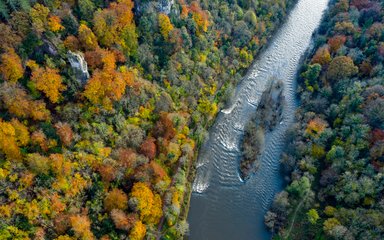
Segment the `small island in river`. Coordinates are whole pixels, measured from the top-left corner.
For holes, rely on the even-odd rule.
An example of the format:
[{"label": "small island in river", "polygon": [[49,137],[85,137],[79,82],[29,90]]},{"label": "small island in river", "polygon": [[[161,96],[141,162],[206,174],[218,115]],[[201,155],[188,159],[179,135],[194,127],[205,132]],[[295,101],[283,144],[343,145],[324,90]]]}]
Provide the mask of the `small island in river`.
[{"label": "small island in river", "polygon": [[283,93],[283,82],[278,80],[273,79],[262,95],[259,105],[254,115],[250,120],[245,127],[245,131],[241,147],[242,153],[242,157],[240,161],[240,175],[243,180],[247,180],[251,174],[257,170],[260,163],[259,161],[259,157],[264,148],[266,134],[274,129],[282,120],[282,116],[284,101],[285,101]]}]

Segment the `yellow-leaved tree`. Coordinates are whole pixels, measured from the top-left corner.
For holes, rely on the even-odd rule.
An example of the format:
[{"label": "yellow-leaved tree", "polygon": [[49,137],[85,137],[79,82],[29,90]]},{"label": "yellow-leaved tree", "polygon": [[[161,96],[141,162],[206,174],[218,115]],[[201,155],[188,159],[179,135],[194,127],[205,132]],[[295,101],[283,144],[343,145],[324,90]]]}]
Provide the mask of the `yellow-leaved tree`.
[{"label": "yellow-leaved tree", "polygon": [[29,133],[27,127],[21,123],[16,119],[14,119],[10,122],[5,122],[0,117],[0,150],[5,154],[8,159],[13,160],[20,160],[22,156],[19,147],[27,145],[29,142]]},{"label": "yellow-leaved tree", "polygon": [[158,17],[159,24],[160,28],[160,31],[163,37],[167,40],[169,39],[169,35],[170,33],[173,29],[174,28],[168,16],[162,13],[160,13]]},{"label": "yellow-leaved tree", "polygon": [[95,50],[98,46],[97,38],[90,28],[84,24],[80,24],[78,32],[80,32],[79,33],[78,37],[82,47],[87,50]]},{"label": "yellow-leaved tree", "polygon": [[23,78],[24,70],[20,57],[16,54],[15,50],[11,48],[9,48],[6,52],[1,55],[1,57],[0,72],[4,80],[11,82],[17,82],[22,76]]},{"label": "yellow-leaved tree", "polygon": [[146,234],[146,228],[144,224],[140,221],[136,221],[133,228],[132,229],[129,236],[129,239],[134,240],[140,240],[144,239],[144,238]]},{"label": "yellow-leaved tree", "polygon": [[35,31],[40,34],[46,30],[48,23],[48,17],[50,10],[42,4],[36,3],[30,11],[29,14]]},{"label": "yellow-leaved tree", "polygon": [[135,209],[139,211],[140,219],[144,222],[150,224],[157,224],[162,216],[162,204],[161,199],[159,194],[154,194],[150,188],[146,184],[141,182],[134,183],[131,193],[131,197],[137,199],[137,205]]}]

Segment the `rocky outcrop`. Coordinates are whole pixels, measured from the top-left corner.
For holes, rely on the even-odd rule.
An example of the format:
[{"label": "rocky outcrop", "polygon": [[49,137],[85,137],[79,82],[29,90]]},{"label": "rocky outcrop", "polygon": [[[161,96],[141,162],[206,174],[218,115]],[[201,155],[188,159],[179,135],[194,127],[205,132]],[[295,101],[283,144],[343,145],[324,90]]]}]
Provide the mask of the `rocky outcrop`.
[{"label": "rocky outcrop", "polygon": [[152,1],[148,1],[144,2],[140,0],[136,0],[135,3],[135,14],[140,15],[147,11],[147,9],[153,8],[154,9],[158,12],[164,13],[164,14],[168,15],[171,13],[173,5],[175,4],[175,1],[173,0],[164,0]]},{"label": "rocky outcrop", "polygon": [[84,58],[82,54],[78,52],[76,53],[69,51],[68,50],[67,57],[69,62],[76,76],[76,78],[81,85],[82,83],[82,85],[86,83],[90,76],[88,70],[87,63]]},{"label": "rocky outcrop", "polygon": [[243,180],[247,180],[252,173],[257,170],[260,163],[259,160],[260,154],[263,152],[265,139],[266,134],[274,129],[282,120],[282,113],[285,100],[283,94],[283,82],[274,80],[263,94],[260,101],[259,105],[255,114],[248,123],[245,128],[245,132],[242,145],[242,158],[240,164],[240,174]]},{"label": "rocky outcrop", "polygon": [[170,14],[172,6],[173,6],[174,2],[174,0],[162,0],[158,1],[158,8],[159,12],[161,12],[168,15],[169,14]]},{"label": "rocky outcrop", "polygon": [[51,42],[46,39],[43,39],[43,43],[44,43],[42,46],[44,52],[52,56],[56,56],[58,53],[57,47]]}]

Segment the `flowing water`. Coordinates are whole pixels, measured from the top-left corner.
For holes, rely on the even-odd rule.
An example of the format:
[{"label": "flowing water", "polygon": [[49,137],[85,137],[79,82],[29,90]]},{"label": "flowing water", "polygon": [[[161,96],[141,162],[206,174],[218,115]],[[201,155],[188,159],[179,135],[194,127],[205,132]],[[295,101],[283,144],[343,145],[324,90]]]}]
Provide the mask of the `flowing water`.
[{"label": "flowing water", "polygon": [[[312,34],[319,25],[322,15],[328,4],[328,0],[300,0],[291,12],[287,20],[276,34],[266,50],[261,54],[237,88],[230,107],[221,111],[209,133],[209,137],[200,150],[197,166],[197,173],[193,186],[193,192],[189,214],[190,234],[189,239],[196,240],[246,240],[251,239],[256,240],[269,239],[270,235],[264,225],[264,216],[272,201],[275,194],[283,189],[283,178],[279,171],[280,157],[285,144],[285,137],[287,130],[293,123],[296,105],[295,96],[295,81],[301,58],[310,45]],[[283,111],[283,121],[271,132],[266,137],[265,148],[260,159],[261,163],[257,172],[246,182],[242,182],[239,175],[240,141],[244,132],[244,126],[256,110],[262,94],[271,79],[277,79],[284,82],[284,93],[286,101]]]}]

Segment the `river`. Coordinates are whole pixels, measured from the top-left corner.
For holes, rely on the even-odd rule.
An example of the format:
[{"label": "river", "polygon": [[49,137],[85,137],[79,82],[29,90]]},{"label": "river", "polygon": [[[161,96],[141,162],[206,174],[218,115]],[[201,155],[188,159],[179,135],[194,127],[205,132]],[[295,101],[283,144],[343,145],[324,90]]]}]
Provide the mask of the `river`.
[{"label": "river", "polygon": [[[279,170],[281,154],[285,144],[286,133],[293,122],[297,103],[295,93],[297,72],[300,65],[302,56],[311,45],[311,36],[320,23],[323,12],[327,8],[328,0],[299,0],[290,13],[286,21],[276,33],[269,45],[259,56],[237,88],[228,108],[221,111],[209,132],[209,136],[203,145],[199,153],[196,177],[194,183],[188,219],[190,226],[190,240],[249,240],[271,239],[270,234],[264,225],[264,216],[270,205],[276,193],[282,190],[284,182]],[[240,141],[244,133],[244,127],[251,116],[256,110],[262,94],[271,79],[283,80],[286,103],[283,110],[283,121],[271,132],[266,137],[265,148],[260,159],[261,163],[257,172],[246,182],[242,181],[239,174]]]}]

